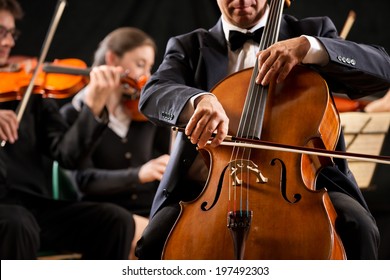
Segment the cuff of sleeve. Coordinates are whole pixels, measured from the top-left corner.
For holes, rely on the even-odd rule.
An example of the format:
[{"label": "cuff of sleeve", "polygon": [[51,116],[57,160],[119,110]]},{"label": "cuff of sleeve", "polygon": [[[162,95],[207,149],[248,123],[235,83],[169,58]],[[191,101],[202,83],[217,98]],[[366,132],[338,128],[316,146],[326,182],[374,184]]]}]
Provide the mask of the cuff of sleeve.
[{"label": "cuff of sleeve", "polygon": [[95,116],[96,121],[100,123],[107,124],[109,121],[109,115],[108,111],[106,107],[104,107],[100,115],[99,116]]},{"label": "cuff of sleeve", "polygon": [[329,58],[325,49],[321,42],[314,37],[305,35],[301,35],[304,37],[309,41],[311,47],[306,55],[303,60],[302,63],[307,64],[314,64],[322,66],[326,65],[329,61]]},{"label": "cuff of sleeve", "polygon": [[108,124],[109,120],[109,113],[107,108],[105,106],[103,109],[100,115],[98,116],[94,116],[91,110],[84,102],[80,103],[80,111],[82,110],[86,110],[90,113],[89,114],[93,115],[94,118],[98,123],[103,124]]},{"label": "cuff of sleeve", "polygon": [[190,118],[194,112],[195,109],[194,106],[195,99],[200,96],[208,94],[209,95],[213,95],[212,93],[208,92],[201,92],[191,97],[190,99],[185,106],[181,113],[179,117],[179,123],[187,123]]},{"label": "cuff of sleeve", "polygon": [[130,185],[135,184],[141,184],[139,176],[139,172],[141,168],[141,166],[139,167],[130,167],[127,169],[127,173],[128,173],[127,177],[129,181],[128,182]]}]

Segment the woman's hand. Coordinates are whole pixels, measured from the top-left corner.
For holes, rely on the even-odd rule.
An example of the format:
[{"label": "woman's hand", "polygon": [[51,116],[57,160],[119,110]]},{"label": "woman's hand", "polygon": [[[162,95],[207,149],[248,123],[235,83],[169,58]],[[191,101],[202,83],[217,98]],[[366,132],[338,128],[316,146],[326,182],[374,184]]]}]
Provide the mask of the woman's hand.
[{"label": "woman's hand", "polygon": [[110,95],[115,95],[115,98],[121,98],[121,83],[120,78],[123,71],[122,67],[118,67],[105,65],[100,65],[102,66],[94,67],[90,73],[90,82],[86,91],[85,104],[89,106],[95,116],[99,116],[101,113],[105,105],[107,105],[107,101]]},{"label": "woman's hand", "polygon": [[152,182],[156,180],[160,181],[164,173],[169,160],[169,155],[166,154],[151,160],[146,163],[141,167],[138,175],[139,177],[140,183],[145,183]]}]

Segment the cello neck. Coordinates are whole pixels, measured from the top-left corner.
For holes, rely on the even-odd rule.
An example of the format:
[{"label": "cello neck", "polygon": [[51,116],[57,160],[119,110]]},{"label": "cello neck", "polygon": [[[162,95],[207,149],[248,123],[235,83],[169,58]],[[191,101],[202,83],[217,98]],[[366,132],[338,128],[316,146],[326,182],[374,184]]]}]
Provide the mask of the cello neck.
[{"label": "cello neck", "polygon": [[[265,116],[264,115],[268,94],[268,88],[257,84],[255,81],[258,74],[258,61],[256,60],[250,81],[248,90],[239,125],[237,136],[241,137],[257,139],[261,139],[261,132]],[[266,49],[278,41],[280,26],[285,0],[271,0],[269,13],[262,37],[259,46],[260,51]],[[287,6],[290,3],[286,3]]]},{"label": "cello neck", "polygon": [[285,0],[271,0],[270,3],[270,9],[266,24],[264,28],[264,32],[261,40],[259,50],[263,50],[267,48],[277,42],[279,34],[280,26]]}]

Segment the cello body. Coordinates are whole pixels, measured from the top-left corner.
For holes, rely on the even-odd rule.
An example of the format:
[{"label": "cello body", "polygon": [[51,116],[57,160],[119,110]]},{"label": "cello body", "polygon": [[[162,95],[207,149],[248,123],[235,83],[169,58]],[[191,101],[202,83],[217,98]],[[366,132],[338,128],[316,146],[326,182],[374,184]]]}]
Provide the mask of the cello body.
[{"label": "cello body", "polygon": [[[222,145],[214,148],[208,146],[200,151],[209,168],[209,175],[203,191],[193,202],[181,202],[181,212],[164,246],[162,259],[346,259],[345,253],[334,224],[336,214],[325,188],[316,191],[315,184],[316,176],[324,164],[332,164],[329,159],[292,153],[255,149],[238,150],[232,147]],[[340,132],[338,114],[325,82],[318,74],[303,67],[296,66],[282,84],[271,83],[265,110],[261,140],[299,146],[307,146],[334,149]],[[215,86],[213,92],[221,102],[230,120],[230,135],[236,135],[242,119],[242,109],[245,105],[247,91],[253,69],[246,69],[231,75]],[[334,129],[329,129],[330,124]]]},{"label": "cello body", "polygon": [[[316,178],[323,167],[333,164],[330,158],[283,151],[275,151],[250,147],[220,145],[214,148],[206,145],[200,152],[209,168],[209,173],[204,189],[194,201],[181,203],[181,212],[166,241],[162,255],[162,259],[345,259],[346,255],[341,241],[335,229],[336,213],[325,188],[316,189]],[[212,91],[222,105],[230,121],[228,134],[243,139],[259,140],[299,147],[307,147],[334,150],[340,134],[340,124],[338,112],[325,82],[319,74],[301,66],[295,66],[283,82],[277,84],[272,81],[267,88],[254,83],[258,72],[257,60],[253,68],[245,69],[231,75],[216,85]],[[271,0],[269,15],[259,47],[262,51],[277,41],[283,5],[290,2],[286,0]]]}]

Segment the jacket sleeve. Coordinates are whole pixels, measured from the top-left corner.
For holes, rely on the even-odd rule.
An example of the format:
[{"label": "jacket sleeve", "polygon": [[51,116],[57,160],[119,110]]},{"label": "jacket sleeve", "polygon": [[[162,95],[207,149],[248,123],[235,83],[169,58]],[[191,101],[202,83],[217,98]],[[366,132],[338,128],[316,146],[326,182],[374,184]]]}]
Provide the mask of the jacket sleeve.
[{"label": "jacket sleeve", "polygon": [[[132,167],[124,169],[112,170],[100,169],[95,167],[91,158],[92,153],[85,157],[77,170],[73,170],[72,174],[79,188],[84,194],[111,194],[120,192],[124,190],[135,188],[135,185],[139,183],[138,175],[140,167]],[[72,104],[68,103],[61,108],[61,113],[69,125],[74,125],[83,113],[83,111],[78,112]]]},{"label": "jacket sleeve", "polygon": [[57,160],[62,167],[69,169],[77,168],[84,159],[91,153],[103,131],[106,129],[108,121],[108,112],[105,110],[100,118],[96,118],[88,107],[89,106],[84,106],[72,125],[68,125],[68,124],[60,113],[58,107],[53,105],[54,100],[45,99],[43,114],[41,118],[42,125],[40,126],[43,131],[38,132],[41,136],[41,146],[44,151],[50,155],[53,160]]},{"label": "jacket sleeve", "polygon": [[[390,58],[384,49],[378,46],[374,46],[366,45],[340,39],[333,39],[317,37],[325,47],[329,56],[329,63],[325,66],[319,69],[328,82],[333,91],[346,93],[352,98],[357,98],[378,93],[384,93],[390,88]],[[339,74],[342,70],[342,75]]]},{"label": "jacket sleeve", "polygon": [[138,175],[140,167],[134,167],[136,168],[131,168],[115,170],[110,170],[91,168],[81,169],[74,172],[75,179],[77,183],[80,190],[85,194],[97,195],[108,194],[112,194],[121,192],[125,190],[129,190],[136,189],[136,185],[139,184],[139,180]]},{"label": "jacket sleeve", "polygon": [[191,63],[189,47],[181,40],[177,38],[171,38],[168,43],[164,59],[158,70],[154,73],[145,86],[142,91],[139,104],[141,112],[147,116],[153,123],[160,125],[181,125],[179,122],[179,116],[186,104],[192,96],[204,91],[194,87],[194,78],[195,74]]},{"label": "jacket sleeve", "polygon": [[342,39],[339,35],[335,26],[329,17],[311,17],[299,20],[292,16],[288,15],[284,15],[284,20],[282,24],[280,40],[306,35],[316,38],[324,47],[330,61],[325,66],[313,65],[308,65],[314,70],[320,73],[327,83],[332,92],[345,93],[351,98],[358,98],[369,95],[381,93],[385,93],[390,88],[390,59],[384,48],[378,46],[358,43]]},{"label": "jacket sleeve", "polygon": [[337,31],[332,21],[327,17],[322,17],[318,18],[310,18],[303,20],[301,24],[306,24],[305,28],[312,26],[311,22],[316,22],[312,25],[317,27],[318,33],[311,34],[320,41],[325,48],[329,58],[329,63],[322,67],[314,66],[327,81],[332,91],[346,93],[352,98],[357,98],[373,94],[382,93],[386,92],[390,86],[390,58],[384,48],[379,46],[373,45],[362,44],[342,39],[338,36]]}]

